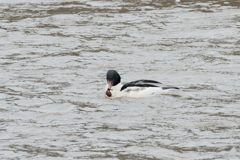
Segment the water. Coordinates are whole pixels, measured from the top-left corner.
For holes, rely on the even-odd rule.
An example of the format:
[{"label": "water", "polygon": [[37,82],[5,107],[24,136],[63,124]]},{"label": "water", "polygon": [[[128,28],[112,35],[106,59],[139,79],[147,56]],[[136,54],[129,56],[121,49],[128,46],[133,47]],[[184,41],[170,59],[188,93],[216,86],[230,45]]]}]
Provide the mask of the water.
[{"label": "water", "polygon": [[[178,3],[174,1],[137,1],[133,0],[115,1],[53,1],[49,0],[36,1],[18,0],[6,1],[0,0],[0,7],[0,136],[0,157],[5,160],[60,159],[113,159],[126,160],[130,159],[167,160],[228,160],[235,160],[240,159],[240,70],[240,2],[236,0],[207,1],[203,0],[193,1],[182,1]],[[122,76],[123,82],[144,78],[158,80],[162,83],[180,87],[183,91],[183,96],[163,96],[141,99],[124,98],[111,100],[104,97],[105,75],[108,69],[117,69]]]}]

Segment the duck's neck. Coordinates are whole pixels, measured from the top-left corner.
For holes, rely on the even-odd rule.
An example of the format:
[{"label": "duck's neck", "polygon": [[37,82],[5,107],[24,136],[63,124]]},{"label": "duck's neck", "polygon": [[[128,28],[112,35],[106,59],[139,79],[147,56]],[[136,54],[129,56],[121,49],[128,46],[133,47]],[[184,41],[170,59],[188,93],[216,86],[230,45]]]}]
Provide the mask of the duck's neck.
[{"label": "duck's neck", "polygon": [[123,93],[120,91],[123,85],[120,83],[118,85],[114,86],[113,85],[111,89],[112,97],[121,97]]},{"label": "duck's neck", "polygon": [[123,85],[120,83],[115,86],[112,86],[111,90],[112,89],[114,91],[119,91],[119,93]]}]

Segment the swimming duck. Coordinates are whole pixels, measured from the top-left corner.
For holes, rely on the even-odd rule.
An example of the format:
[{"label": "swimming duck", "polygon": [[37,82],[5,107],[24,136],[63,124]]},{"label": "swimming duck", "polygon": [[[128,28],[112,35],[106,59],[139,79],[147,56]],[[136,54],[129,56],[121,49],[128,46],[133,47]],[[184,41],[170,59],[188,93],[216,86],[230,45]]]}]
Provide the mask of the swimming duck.
[{"label": "swimming duck", "polygon": [[179,88],[177,87],[167,86],[163,86],[162,83],[158,82],[159,81],[143,79],[130,82],[123,84],[121,82],[121,77],[117,71],[113,70],[108,70],[106,77],[107,83],[105,95],[110,98],[123,97],[136,97],[134,98],[141,97],[145,97],[158,95],[163,94],[169,94],[167,93],[171,90],[179,90]]}]

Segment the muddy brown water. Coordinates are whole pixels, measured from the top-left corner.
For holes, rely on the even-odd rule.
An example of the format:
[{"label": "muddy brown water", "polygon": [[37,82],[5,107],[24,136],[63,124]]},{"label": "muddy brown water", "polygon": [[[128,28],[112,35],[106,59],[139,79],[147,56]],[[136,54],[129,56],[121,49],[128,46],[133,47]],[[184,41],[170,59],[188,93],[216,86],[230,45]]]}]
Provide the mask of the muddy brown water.
[{"label": "muddy brown water", "polygon": [[[6,1],[0,0],[0,159],[9,160],[55,159],[59,160],[72,159],[104,159],[137,160],[240,160],[240,154],[240,7],[240,0],[230,0],[208,1],[204,0],[192,1],[185,0],[178,3],[170,0],[155,1],[125,0],[80,1],[44,0],[36,1],[18,0]],[[163,96],[137,99],[125,98],[110,100],[104,97],[105,77],[107,69],[117,69],[121,75],[123,82],[144,78],[157,80],[163,83],[180,87],[184,93],[180,96]]]}]

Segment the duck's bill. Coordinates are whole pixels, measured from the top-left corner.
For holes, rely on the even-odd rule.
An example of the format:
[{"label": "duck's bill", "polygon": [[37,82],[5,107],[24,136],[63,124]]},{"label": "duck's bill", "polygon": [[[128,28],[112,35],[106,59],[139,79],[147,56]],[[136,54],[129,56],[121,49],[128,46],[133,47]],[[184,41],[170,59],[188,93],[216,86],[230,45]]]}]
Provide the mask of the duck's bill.
[{"label": "duck's bill", "polygon": [[108,90],[111,90],[112,86],[112,81],[107,81],[108,86]]}]

